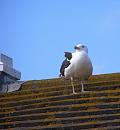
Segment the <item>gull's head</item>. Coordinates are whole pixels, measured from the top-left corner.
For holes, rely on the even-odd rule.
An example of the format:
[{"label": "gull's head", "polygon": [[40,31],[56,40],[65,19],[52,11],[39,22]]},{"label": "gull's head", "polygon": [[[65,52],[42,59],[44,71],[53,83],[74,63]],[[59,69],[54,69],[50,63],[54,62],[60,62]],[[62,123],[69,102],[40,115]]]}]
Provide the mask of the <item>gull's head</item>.
[{"label": "gull's head", "polygon": [[86,51],[84,52],[88,53],[88,49],[87,46],[86,46],[82,44],[79,44],[75,46],[74,49],[79,52],[82,51]]}]

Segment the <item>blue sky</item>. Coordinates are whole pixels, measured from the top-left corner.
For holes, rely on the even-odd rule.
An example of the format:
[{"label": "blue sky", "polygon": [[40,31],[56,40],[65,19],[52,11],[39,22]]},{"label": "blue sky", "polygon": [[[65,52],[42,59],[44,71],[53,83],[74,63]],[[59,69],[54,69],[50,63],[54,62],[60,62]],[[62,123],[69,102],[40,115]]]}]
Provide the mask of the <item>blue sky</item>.
[{"label": "blue sky", "polygon": [[14,59],[14,67],[22,72],[22,80],[40,79],[53,78],[58,77],[59,73],[59,69],[64,58],[64,51],[74,51],[73,47],[80,42],[84,43],[88,46],[89,50],[89,55],[93,63],[94,70],[93,74],[111,73],[120,71],[120,59],[119,61],[120,52],[120,0],[0,0],[0,52],[6,54]]}]

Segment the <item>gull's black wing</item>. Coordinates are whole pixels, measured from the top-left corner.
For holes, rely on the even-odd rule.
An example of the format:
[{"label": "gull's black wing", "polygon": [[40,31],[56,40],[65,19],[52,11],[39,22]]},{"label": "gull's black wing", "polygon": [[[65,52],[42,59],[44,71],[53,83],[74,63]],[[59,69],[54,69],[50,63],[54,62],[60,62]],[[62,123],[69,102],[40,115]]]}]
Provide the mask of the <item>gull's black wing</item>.
[{"label": "gull's black wing", "polygon": [[70,61],[69,61],[66,59],[65,59],[62,64],[60,70],[60,76],[64,76],[64,74],[65,68],[66,68],[70,65]]},{"label": "gull's black wing", "polygon": [[71,60],[72,56],[72,53],[70,52],[63,52],[66,54],[64,56],[69,60]]}]

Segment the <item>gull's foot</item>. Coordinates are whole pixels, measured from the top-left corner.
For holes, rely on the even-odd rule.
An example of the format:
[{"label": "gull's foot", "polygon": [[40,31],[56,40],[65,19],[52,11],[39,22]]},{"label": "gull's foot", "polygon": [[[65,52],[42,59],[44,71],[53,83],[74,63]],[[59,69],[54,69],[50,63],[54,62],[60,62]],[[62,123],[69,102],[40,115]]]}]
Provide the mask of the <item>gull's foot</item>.
[{"label": "gull's foot", "polygon": [[81,92],[89,92],[91,91],[81,90]]},{"label": "gull's foot", "polygon": [[74,90],[73,93],[73,94],[77,94]]}]

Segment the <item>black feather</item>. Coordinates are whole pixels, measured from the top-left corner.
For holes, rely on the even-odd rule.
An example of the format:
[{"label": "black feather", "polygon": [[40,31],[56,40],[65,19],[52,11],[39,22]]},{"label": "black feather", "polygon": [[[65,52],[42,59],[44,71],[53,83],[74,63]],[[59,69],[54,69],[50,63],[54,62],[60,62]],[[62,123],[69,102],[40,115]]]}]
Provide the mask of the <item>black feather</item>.
[{"label": "black feather", "polygon": [[60,76],[64,76],[64,74],[65,68],[66,68],[70,65],[70,61],[68,60],[71,60],[72,56],[72,53],[70,52],[63,52],[66,54],[64,55],[66,58],[62,63],[60,70]]},{"label": "black feather", "polygon": [[72,56],[72,53],[70,52],[63,52],[65,53],[65,57],[69,60],[71,60]]},{"label": "black feather", "polygon": [[61,75],[64,76],[64,74],[65,68],[66,68],[70,65],[70,61],[69,61],[66,59],[65,59],[62,64],[60,70]]}]

